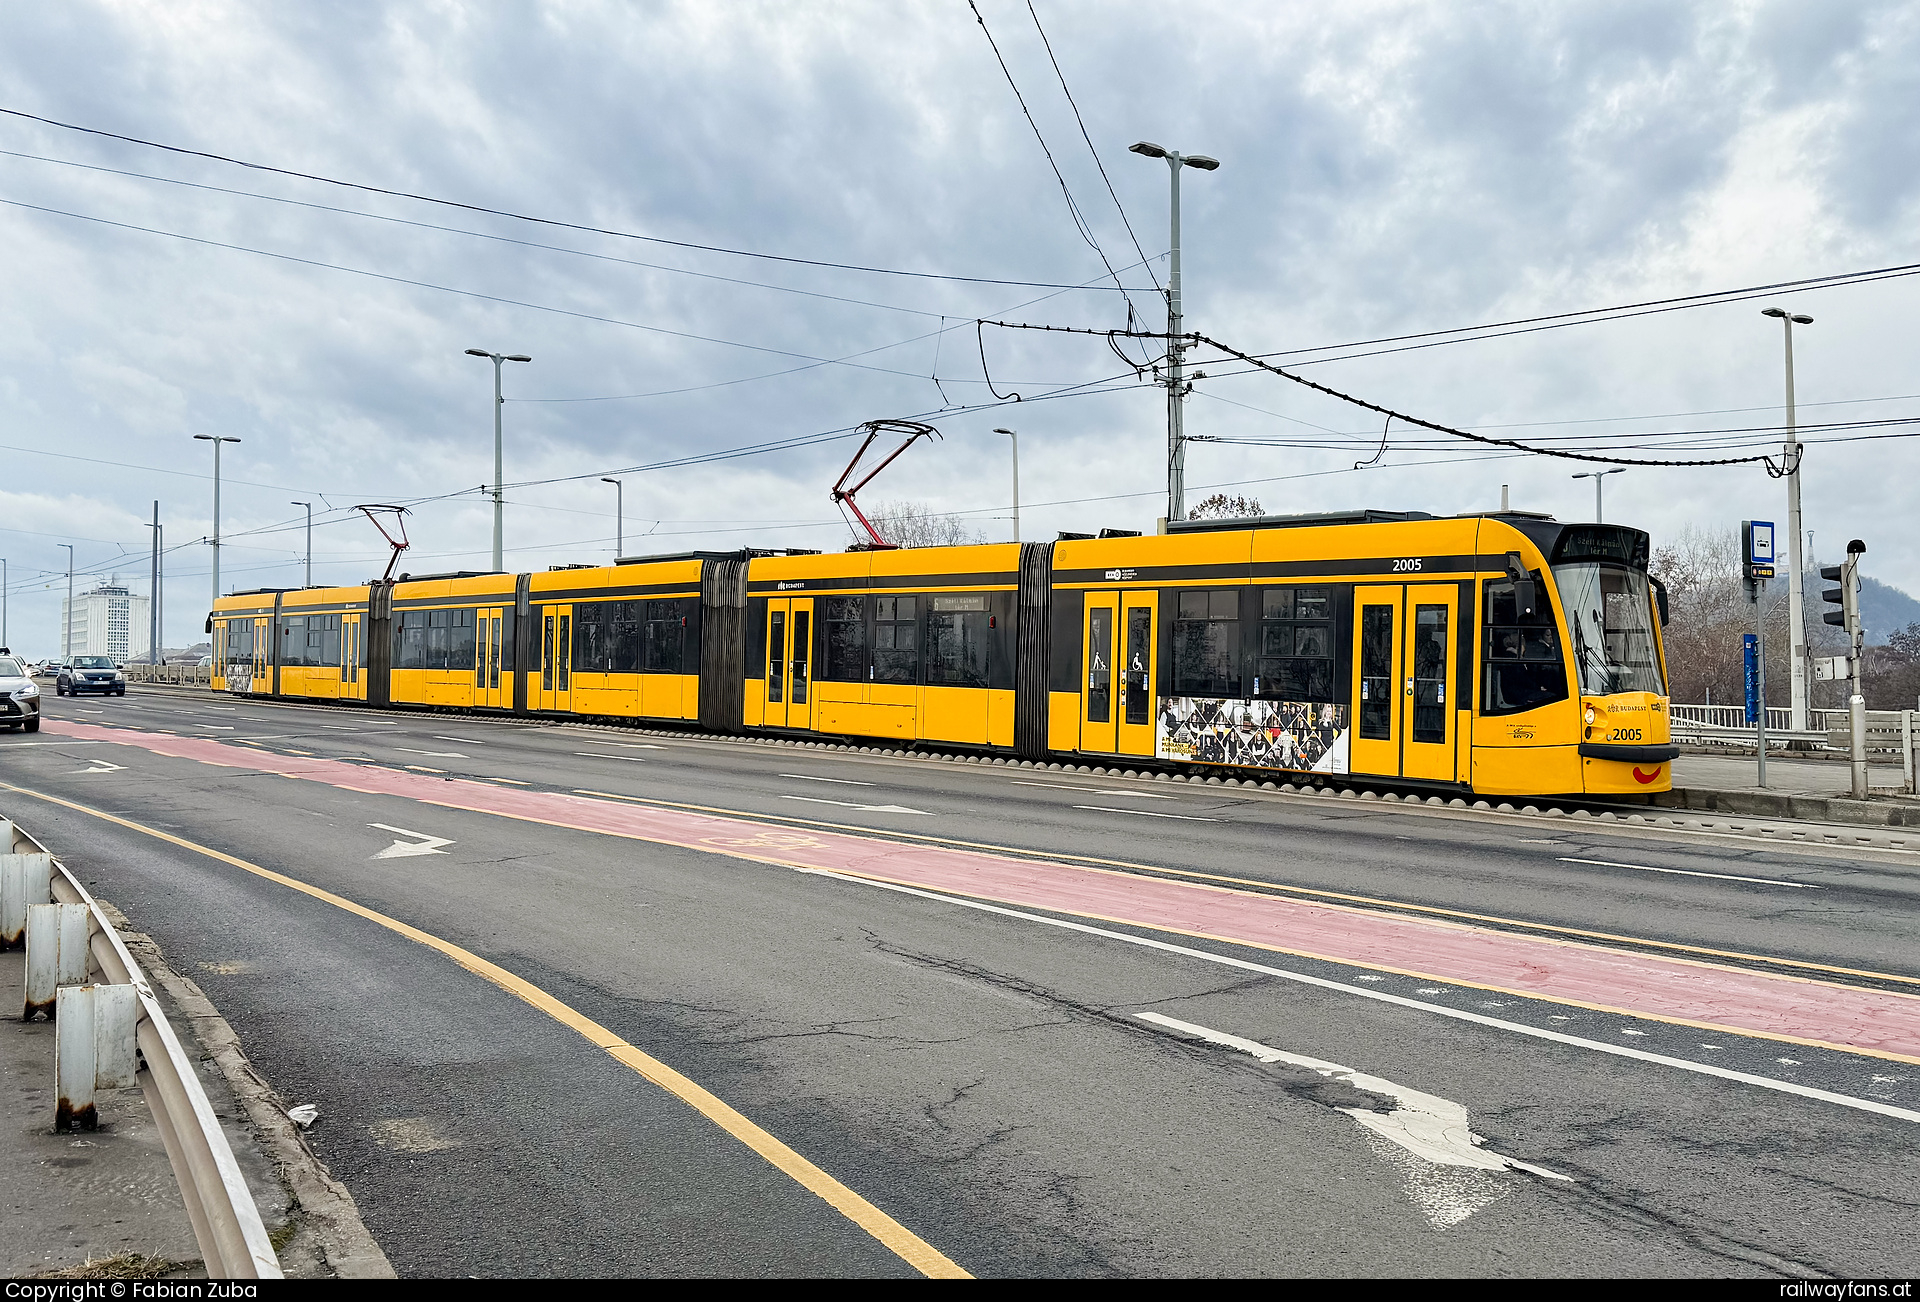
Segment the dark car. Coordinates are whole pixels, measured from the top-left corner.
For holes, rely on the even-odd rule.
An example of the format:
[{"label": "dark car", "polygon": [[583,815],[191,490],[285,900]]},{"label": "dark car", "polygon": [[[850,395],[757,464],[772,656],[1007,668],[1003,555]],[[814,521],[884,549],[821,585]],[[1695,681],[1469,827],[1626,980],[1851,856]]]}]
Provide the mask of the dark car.
[{"label": "dark car", "polygon": [[56,680],[57,695],[78,695],[86,691],[96,691],[105,694],[125,695],[126,687],[125,677],[109,656],[74,656],[71,663],[60,671]]},{"label": "dark car", "polygon": [[27,732],[38,732],[40,724],[40,693],[27,671],[27,666],[0,647],[0,726],[9,729],[22,726]]}]

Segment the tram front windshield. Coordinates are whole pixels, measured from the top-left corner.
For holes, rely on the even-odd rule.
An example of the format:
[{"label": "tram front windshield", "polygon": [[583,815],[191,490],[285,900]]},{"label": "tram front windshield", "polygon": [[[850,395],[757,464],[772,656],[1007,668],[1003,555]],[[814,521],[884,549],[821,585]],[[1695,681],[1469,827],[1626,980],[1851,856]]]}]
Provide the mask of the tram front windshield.
[{"label": "tram front windshield", "polygon": [[1593,696],[1640,692],[1666,694],[1656,650],[1649,582],[1644,572],[1620,566],[1587,562],[1553,565],[1554,577],[1568,622],[1583,694]]}]

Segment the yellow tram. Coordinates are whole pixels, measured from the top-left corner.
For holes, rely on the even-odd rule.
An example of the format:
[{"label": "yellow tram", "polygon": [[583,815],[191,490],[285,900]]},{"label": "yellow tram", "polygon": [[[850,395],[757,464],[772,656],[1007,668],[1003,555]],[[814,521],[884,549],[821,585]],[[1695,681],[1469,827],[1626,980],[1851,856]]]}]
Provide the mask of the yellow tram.
[{"label": "yellow tram", "polygon": [[462,573],[351,587],[241,593],[219,599],[211,616],[217,689],[266,696],[519,715],[653,721],[717,731],[815,735],[1277,777],[1369,780],[1419,790],[1509,795],[1648,793],[1670,789],[1672,756],[1662,639],[1666,595],[1647,571],[1648,534],[1622,525],[1566,524],[1523,511],[1441,518],[1415,512],[1363,512],[1172,523],[1163,534],[1062,535],[1056,542],[891,550],[694,553],[524,574]]}]

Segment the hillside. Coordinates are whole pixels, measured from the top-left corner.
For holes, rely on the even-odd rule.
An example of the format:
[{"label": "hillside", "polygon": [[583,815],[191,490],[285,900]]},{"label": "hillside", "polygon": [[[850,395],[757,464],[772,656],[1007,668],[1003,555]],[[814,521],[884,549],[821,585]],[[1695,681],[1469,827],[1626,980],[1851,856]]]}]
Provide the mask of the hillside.
[{"label": "hillside", "polygon": [[[1885,645],[1891,633],[1914,623],[1920,623],[1920,602],[1899,588],[1862,575],[1861,609],[1868,644]],[[1817,591],[1811,591],[1809,604],[1821,611],[1828,609]],[[1825,582],[1816,580],[1824,590]]]}]

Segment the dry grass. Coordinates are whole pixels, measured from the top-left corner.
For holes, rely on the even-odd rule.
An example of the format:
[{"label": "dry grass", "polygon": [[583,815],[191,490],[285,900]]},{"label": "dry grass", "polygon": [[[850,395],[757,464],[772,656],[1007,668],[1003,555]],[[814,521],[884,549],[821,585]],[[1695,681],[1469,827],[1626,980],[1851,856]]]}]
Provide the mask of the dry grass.
[{"label": "dry grass", "polygon": [[158,1279],[199,1263],[175,1261],[134,1252],[97,1260],[91,1259],[81,1265],[67,1267],[33,1276],[38,1279],[124,1280]]}]

